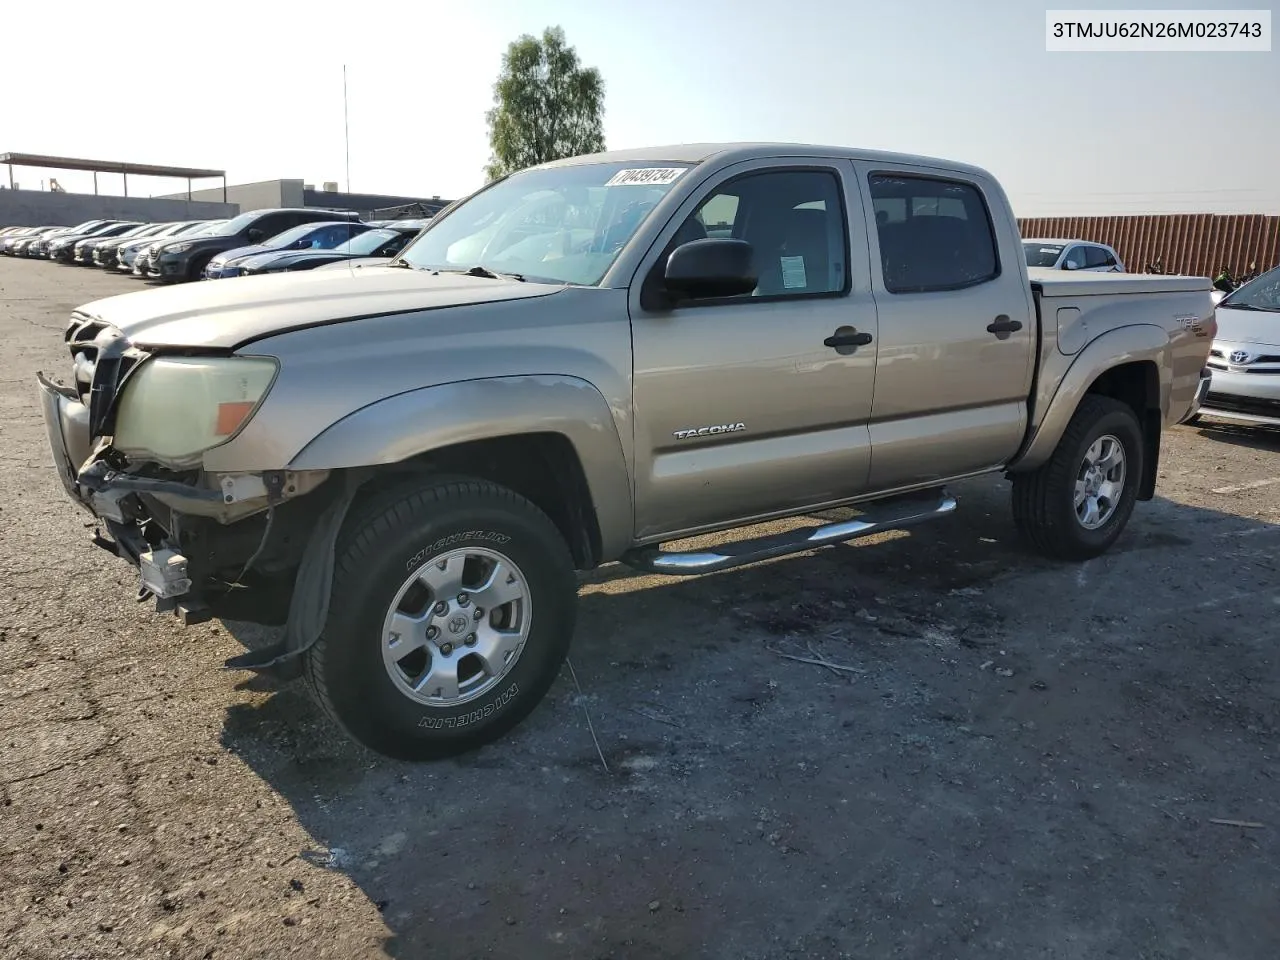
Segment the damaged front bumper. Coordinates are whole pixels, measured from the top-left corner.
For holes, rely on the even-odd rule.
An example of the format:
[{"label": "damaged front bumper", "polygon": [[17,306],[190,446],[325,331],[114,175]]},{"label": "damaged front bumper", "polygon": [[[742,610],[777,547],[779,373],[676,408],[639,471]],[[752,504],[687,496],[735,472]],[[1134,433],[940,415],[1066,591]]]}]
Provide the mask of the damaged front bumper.
[{"label": "damaged front bumper", "polygon": [[68,498],[99,521],[109,531],[111,541],[98,536],[95,541],[139,568],[139,598],[155,597],[159,608],[176,610],[187,622],[208,618],[205,606],[199,603],[181,603],[192,590],[187,558],[171,545],[155,542],[155,532],[147,530],[141,511],[127,501],[139,493],[163,494],[205,503],[222,502],[221,490],[205,490],[181,482],[134,476],[111,470],[104,460],[95,458],[90,437],[89,410],[71,388],[61,387],[38,373],[42,411],[54,466]]},{"label": "damaged front bumper", "polygon": [[[297,676],[301,654],[317,640],[327,615],[336,541],[347,510],[365,476],[348,471],[339,482],[328,482],[329,471],[267,471],[241,474],[171,473],[155,465],[128,464],[105,440],[94,441],[93,416],[81,393],[37,375],[42,410],[54,466],[67,496],[99,524],[93,543],[130,562],[139,572],[138,600],[154,599],[158,612],[173,612],[186,624],[202,622],[215,616],[285,627],[282,641],[228,660],[224,667],[270,673],[283,679]],[[101,385],[96,372],[92,387]]]}]

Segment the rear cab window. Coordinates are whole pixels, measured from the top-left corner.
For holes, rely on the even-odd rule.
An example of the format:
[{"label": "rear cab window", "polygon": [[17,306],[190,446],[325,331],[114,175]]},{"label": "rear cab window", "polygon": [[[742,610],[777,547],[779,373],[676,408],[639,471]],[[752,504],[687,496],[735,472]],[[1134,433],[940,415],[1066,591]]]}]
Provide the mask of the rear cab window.
[{"label": "rear cab window", "polygon": [[988,282],[1000,276],[1001,266],[996,238],[986,201],[976,184],[946,177],[892,172],[872,173],[868,180],[880,254],[880,267],[885,290],[892,294],[926,293],[962,289]]}]

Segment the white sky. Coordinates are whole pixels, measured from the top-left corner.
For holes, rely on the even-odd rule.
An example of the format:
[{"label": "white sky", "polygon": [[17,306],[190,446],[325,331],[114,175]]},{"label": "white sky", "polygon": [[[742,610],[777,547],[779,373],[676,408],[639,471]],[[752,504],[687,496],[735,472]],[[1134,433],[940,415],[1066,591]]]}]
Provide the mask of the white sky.
[{"label": "white sky", "polygon": [[[494,0],[473,4],[391,0],[377,4],[219,1],[183,4],[5,0],[0,5],[0,150],[228,169],[231,183],[280,178],[344,182],[342,71],[347,65],[352,190],[451,198],[480,186],[488,151],[485,118],[504,46],[519,35],[559,23],[585,63],[601,68],[606,82],[606,139],[610,148],[709,140],[800,140],[924,153],[984,165],[1003,180],[1020,216],[1159,212],[1280,213],[1279,54],[1047,54],[1043,5],[1017,0],[876,0],[688,0],[614,4],[597,0]],[[131,194],[176,192],[183,183],[130,179]],[[52,171],[69,191],[92,192],[91,174]],[[51,172],[17,168],[14,179],[31,188]],[[119,177],[100,175],[101,192],[121,193]],[[1161,7],[1235,6],[1165,0]],[[1131,4],[1093,3],[1092,7],[1124,9]]]}]

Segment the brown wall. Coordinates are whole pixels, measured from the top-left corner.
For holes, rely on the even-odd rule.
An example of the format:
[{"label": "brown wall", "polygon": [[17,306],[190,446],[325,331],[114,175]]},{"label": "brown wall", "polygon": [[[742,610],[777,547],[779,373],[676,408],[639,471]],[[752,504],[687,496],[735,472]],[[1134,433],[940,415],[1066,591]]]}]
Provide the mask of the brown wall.
[{"label": "brown wall", "polygon": [[1260,272],[1280,264],[1280,216],[1218,214],[1090,217],[1021,218],[1017,221],[1023,237],[1077,239],[1105,243],[1114,246],[1128,271],[1141,272],[1161,257],[1165,271],[1189,275],[1215,277],[1225,265],[1236,277],[1248,271],[1252,262]]}]

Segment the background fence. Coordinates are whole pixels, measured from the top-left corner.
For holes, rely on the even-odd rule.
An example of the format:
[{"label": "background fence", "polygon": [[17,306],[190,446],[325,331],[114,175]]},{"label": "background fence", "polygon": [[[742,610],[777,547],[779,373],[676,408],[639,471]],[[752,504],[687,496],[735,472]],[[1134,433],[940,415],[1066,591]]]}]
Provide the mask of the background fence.
[{"label": "background fence", "polygon": [[1235,277],[1248,272],[1252,263],[1260,272],[1280,264],[1280,216],[1203,214],[1199,215],[1165,215],[1090,217],[1019,218],[1018,222],[1022,237],[1078,239],[1109,244],[1115,248],[1129,272],[1142,272],[1159,259],[1165,272],[1214,277],[1226,266]]}]

